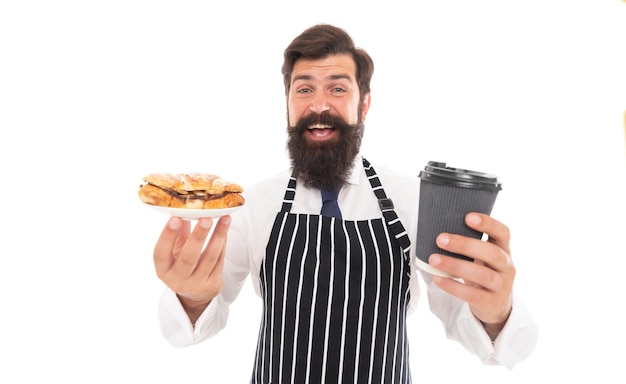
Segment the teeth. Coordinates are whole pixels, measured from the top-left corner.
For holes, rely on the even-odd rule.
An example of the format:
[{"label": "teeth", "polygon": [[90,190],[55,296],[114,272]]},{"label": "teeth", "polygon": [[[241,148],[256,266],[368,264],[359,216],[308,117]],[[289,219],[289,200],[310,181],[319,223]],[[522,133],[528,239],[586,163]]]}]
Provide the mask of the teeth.
[{"label": "teeth", "polygon": [[311,125],[308,129],[327,129],[332,128],[332,127],[328,125],[318,124],[313,124],[315,125]]}]

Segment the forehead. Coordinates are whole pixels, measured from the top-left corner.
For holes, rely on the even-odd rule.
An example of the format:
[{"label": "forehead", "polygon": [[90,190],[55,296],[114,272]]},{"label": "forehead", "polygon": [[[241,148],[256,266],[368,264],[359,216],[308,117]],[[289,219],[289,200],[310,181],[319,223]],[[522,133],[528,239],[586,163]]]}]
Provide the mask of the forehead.
[{"label": "forehead", "polygon": [[347,54],[337,54],[318,59],[298,59],[294,65],[292,72],[292,82],[302,79],[309,80],[317,79],[318,80],[341,78],[346,78],[353,81],[356,77],[356,64],[351,56]]}]

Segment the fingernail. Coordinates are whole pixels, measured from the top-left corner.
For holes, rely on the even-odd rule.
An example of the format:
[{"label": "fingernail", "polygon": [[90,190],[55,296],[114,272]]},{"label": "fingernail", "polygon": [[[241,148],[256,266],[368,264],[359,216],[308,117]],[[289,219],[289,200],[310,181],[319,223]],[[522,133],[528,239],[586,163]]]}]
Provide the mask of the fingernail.
[{"label": "fingernail", "polygon": [[202,218],[200,219],[199,220],[199,224],[202,228],[206,229],[210,229],[212,225],[212,219],[206,218]]},{"label": "fingernail", "polygon": [[438,255],[434,254],[435,255],[431,255],[429,259],[429,264],[434,266],[438,266],[440,264],[441,260],[441,259]]},{"label": "fingernail", "polygon": [[475,214],[468,214],[467,219],[468,223],[473,225],[477,225],[480,224],[480,220],[481,221],[479,216]]},{"label": "fingernail", "polygon": [[179,218],[175,217],[171,217],[168,223],[169,228],[173,230],[178,230],[182,225],[182,220]]},{"label": "fingernail", "polygon": [[449,236],[444,234],[441,234],[438,238],[438,244],[441,246],[445,246],[449,244],[450,240]]}]

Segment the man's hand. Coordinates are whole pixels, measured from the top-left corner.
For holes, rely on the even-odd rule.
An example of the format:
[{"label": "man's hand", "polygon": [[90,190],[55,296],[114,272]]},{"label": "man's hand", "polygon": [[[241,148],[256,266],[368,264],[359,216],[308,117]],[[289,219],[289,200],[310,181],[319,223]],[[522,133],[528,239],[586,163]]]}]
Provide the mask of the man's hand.
[{"label": "man's hand", "polygon": [[493,341],[505,324],[512,309],[512,289],[516,271],[510,253],[509,245],[510,239],[510,232],[507,226],[485,214],[477,213],[469,213],[465,219],[468,226],[480,232],[488,234],[488,240],[484,241],[447,233],[440,234],[437,239],[437,245],[441,248],[451,252],[464,255],[474,259],[474,263],[452,257],[439,254],[432,254],[429,259],[429,264],[438,269],[451,275],[461,278],[462,282],[449,278],[433,276],[433,282],[443,290],[463,300],[468,303],[472,312],[483,324]]},{"label": "man's hand", "polygon": [[174,217],[170,219],[160,235],[154,250],[154,262],[157,275],[169,288],[176,292],[193,325],[212,299],[219,294],[223,287],[222,270],[226,245],[227,233],[231,220],[229,215],[220,218],[209,241],[205,248],[205,242],[215,221],[211,218],[200,218],[193,231],[190,230],[190,222]]}]

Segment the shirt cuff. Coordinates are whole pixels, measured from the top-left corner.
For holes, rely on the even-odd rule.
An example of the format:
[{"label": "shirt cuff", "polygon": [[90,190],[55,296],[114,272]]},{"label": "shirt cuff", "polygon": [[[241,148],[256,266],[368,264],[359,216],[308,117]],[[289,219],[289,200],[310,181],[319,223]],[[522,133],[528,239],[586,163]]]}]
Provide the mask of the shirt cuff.
[{"label": "shirt cuff", "polygon": [[502,365],[512,370],[517,363],[527,358],[535,347],[538,337],[538,328],[529,312],[519,298],[514,297],[512,310],[507,322],[494,341],[492,342],[480,321],[474,316],[467,304],[463,305],[459,317],[459,329],[466,338],[474,338],[469,344],[474,346],[476,354],[483,363],[489,365]]},{"label": "shirt cuff", "polygon": [[195,326],[191,324],[189,318],[175,292],[167,288],[161,296],[159,308],[159,317],[161,332],[167,341],[175,347],[183,347],[196,344],[218,333],[225,325],[228,314],[228,306],[224,304],[221,295],[217,296],[207,307],[196,321]]},{"label": "shirt cuff", "polygon": [[528,310],[520,299],[514,297],[514,302],[511,313],[507,322],[493,343],[495,353],[494,357],[496,361],[512,370],[515,364],[527,358],[534,349],[537,343],[539,332],[537,324]]}]

